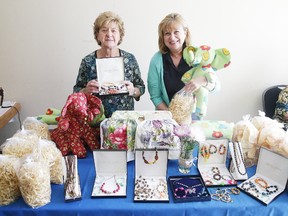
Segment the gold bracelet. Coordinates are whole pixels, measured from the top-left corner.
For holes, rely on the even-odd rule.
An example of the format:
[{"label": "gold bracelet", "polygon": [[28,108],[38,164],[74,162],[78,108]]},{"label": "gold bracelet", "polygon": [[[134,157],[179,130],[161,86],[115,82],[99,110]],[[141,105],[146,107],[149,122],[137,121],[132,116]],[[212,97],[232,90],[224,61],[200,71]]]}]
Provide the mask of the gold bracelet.
[{"label": "gold bracelet", "polygon": [[261,187],[262,188],[266,189],[268,187],[268,183],[263,179],[258,177],[258,178],[255,179],[255,183]]}]

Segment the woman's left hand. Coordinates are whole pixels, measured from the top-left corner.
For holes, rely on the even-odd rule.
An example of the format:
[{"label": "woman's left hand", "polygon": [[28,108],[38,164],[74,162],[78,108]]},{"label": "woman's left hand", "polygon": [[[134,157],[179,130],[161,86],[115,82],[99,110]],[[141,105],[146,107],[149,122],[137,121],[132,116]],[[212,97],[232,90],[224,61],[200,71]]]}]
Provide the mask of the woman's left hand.
[{"label": "woman's left hand", "polygon": [[126,86],[129,93],[129,96],[133,96],[134,94],[135,89],[133,83],[129,81],[124,81],[124,83]]},{"label": "woman's left hand", "polygon": [[206,84],[207,82],[206,78],[203,76],[199,76],[201,77],[197,77],[192,79],[185,85],[185,89],[191,91],[195,91],[201,87],[202,86]]}]

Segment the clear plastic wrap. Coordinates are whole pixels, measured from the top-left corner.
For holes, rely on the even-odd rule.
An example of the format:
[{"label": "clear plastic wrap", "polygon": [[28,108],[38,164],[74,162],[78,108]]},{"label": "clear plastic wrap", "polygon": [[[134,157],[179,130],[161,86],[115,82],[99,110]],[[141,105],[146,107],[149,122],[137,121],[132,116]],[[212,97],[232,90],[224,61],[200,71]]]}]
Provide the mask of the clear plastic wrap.
[{"label": "clear plastic wrap", "polygon": [[13,155],[20,158],[28,154],[31,154],[33,150],[38,144],[38,139],[28,139],[17,137],[12,137],[8,139],[1,145],[1,147],[2,153],[6,155]]},{"label": "clear plastic wrap", "polygon": [[43,123],[35,118],[36,117],[27,117],[23,122],[23,128],[26,130],[31,130],[35,131],[35,132],[39,138],[50,140],[51,140],[49,129],[47,124]]},{"label": "clear plastic wrap", "polygon": [[0,155],[0,206],[3,205],[7,205],[17,200],[21,195],[19,187],[18,180],[16,173],[18,172],[19,168],[19,158],[18,158],[14,156],[6,155]]},{"label": "clear plastic wrap", "polygon": [[47,163],[42,160],[38,160],[36,156],[32,154],[25,157],[21,163],[18,175],[19,187],[23,198],[26,203],[33,208],[37,208],[43,206],[47,204],[51,201],[51,193],[50,174],[49,167],[48,163]]},{"label": "clear plastic wrap", "polygon": [[63,184],[63,173],[62,156],[61,151],[57,148],[55,143],[53,141],[47,140],[40,140],[39,143],[40,150],[41,154],[41,158],[48,162],[50,169],[50,173],[51,183],[59,184]]},{"label": "clear plastic wrap", "polygon": [[169,110],[172,114],[172,118],[179,124],[181,125],[184,124],[190,124],[192,121],[192,114],[194,106],[195,100],[193,93],[193,91],[189,91],[185,90],[185,87],[184,87],[174,95],[169,105]]},{"label": "clear plastic wrap", "polygon": [[251,123],[250,119],[250,115],[247,115],[243,116],[243,120],[240,121],[235,124],[233,131],[232,141],[235,142],[241,142],[243,150],[244,160],[245,166],[248,167],[255,165],[257,163],[259,154],[259,146],[257,145],[257,141],[259,132],[257,128]]}]

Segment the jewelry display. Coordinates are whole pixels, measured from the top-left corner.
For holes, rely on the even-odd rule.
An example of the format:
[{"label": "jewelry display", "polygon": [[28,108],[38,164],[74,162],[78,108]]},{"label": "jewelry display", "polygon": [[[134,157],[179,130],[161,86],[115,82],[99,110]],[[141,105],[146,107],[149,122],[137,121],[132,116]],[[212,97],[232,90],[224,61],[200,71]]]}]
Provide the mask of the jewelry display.
[{"label": "jewelry display", "polygon": [[177,177],[173,178],[170,178],[171,188],[174,195],[174,198],[178,199],[178,201],[182,200],[191,201],[195,201],[203,199],[207,199],[209,196],[209,200],[210,200],[210,196],[205,186],[205,185],[200,178],[196,177],[186,177],[182,178]]},{"label": "jewelry display", "polygon": [[125,177],[121,176],[111,175],[97,175],[97,177],[95,179],[92,193],[92,197],[103,196],[108,196],[113,195],[118,196],[122,196],[124,191],[125,191],[126,185],[126,181]]},{"label": "jewelry display", "polygon": [[[108,194],[113,194],[117,193],[120,189],[120,185],[119,184],[116,180],[115,175],[113,176],[110,178],[109,178],[102,183],[100,189],[103,193]],[[109,184],[108,188],[112,188],[111,187],[112,184],[113,188],[112,186],[113,189],[112,190],[106,189],[105,190],[105,185],[107,188],[107,184]],[[114,180],[115,181],[111,184],[111,181],[108,181],[113,178]]]},{"label": "jewelry display", "polygon": [[205,180],[205,185],[209,186],[214,184],[213,183],[211,180],[210,180]]},{"label": "jewelry display", "polygon": [[208,167],[200,171],[202,177],[204,181],[206,186],[219,185],[233,185],[237,184],[237,183],[231,175],[229,171],[223,167],[211,166],[213,167]]},{"label": "jewelry display", "polygon": [[219,153],[220,155],[224,155],[226,152],[226,146],[223,144],[221,144],[219,148]]},{"label": "jewelry display", "polygon": [[177,198],[186,198],[187,194],[187,191],[182,187],[178,187],[176,188],[175,188],[174,192],[174,196]]},{"label": "jewelry display", "polygon": [[218,167],[212,167],[212,169],[211,169],[213,173],[220,174],[220,171]]},{"label": "jewelry display", "polygon": [[[239,174],[244,175],[248,174],[247,173],[245,166],[244,161],[243,155],[241,150],[240,145],[238,142],[234,142],[233,145],[234,161],[235,159],[236,167],[237,169]],[[241,165],[244,166],[244,171],[245,172],[241,171],[240,167]],[[236,145],[239,148],[237,149],[236,150]]]},{"label": "jewelry display", "polygon": [[166,184],[161,181],[156,187],[156,191],[159,195],[159,198],[161,198],[165,197],[168,191],[167,190],[167,184]]},{"label": "jewelry display", "polygon": [[74,155],[64,156],[64,161],[65,161],[67,177],[64,183],[65,196],[65,200],[68,200],[73,199],[73,200],[81,198],[81,192],[79,176],[78,171],[77,161],[77,157]]},{"label": "jewelry display", "polygon": [[266,189],[268,187],[268,183],[263,179],[259,177],[255,179],[255,183],[261,187],[262,188]]},{"label": "jewelry display", "polygon": [[144,154],[146,153],[143,151],[142,152],[142,157],[145,164],[147,164],[151,165],[156,163],[159,157],[158,156],[158,152],[156,148],[154,159],[153,161],[149,161],[146,159]]},{"label": "jewelry display", "polygon": [[209,150],[206,145],[203,145],[201,148],[200,153],[202,157],[206,160],[209,159],[210,155]]},{"label": "jewelry display", "polygon": [[164,200],[168,199],[168,193],[167,184],[165,180],[163,179],[148,178],[144,178],[141,176],[139,176],[135,182],[134,196],[136,200],[141,200],[145,201],[150,200]]},{"label": "jewelry display", "polygon": [[240,185],[240,188],[258,198],[262,200],[263,200],[268,197],[272,194],[276,193],[278,190],[278,186],[276,185],[269,185],[268,182],[263,179],[259,177],[258,176],[255,180],[251,181],[250,180],[245,182]]},{"label": "jewelry display", "polygon": [[278,187],[276,185],[273,185],[266,187],[266,191],[261,194],[265,196],[278,192],[276,191],[278,191]]},{"label": "jewelry display", "polygon": [[217,180],[217,181],[221,180],[221,175],[217,173],[213,175],[213,179]]},{"label": "jewelry display", "polygon": [[213,144],[212,143],[209,147],[209,153],[212,154],[218,153],[217,152],[217,147]]},{"label": "jewelry display", "polygon": [[140,200],[147,200],[148,198],[152,198],[154,196],[154,192],[153,191],[149,186],[147,180],[141,176],[136,180],[135,185],[134,196],[135,194],[136,199]]},{"label": "jewelry display", "polygon": [[237,188],[227,188],[225,189],[218,189],[215,191],[216,192],[211,194],[211,198],[216,201],[220,201],[228,203],[233,202],[233,200],[231,196],[230,196],[231,194],[235,195],[239,195],[240,194],[240,190]]}]

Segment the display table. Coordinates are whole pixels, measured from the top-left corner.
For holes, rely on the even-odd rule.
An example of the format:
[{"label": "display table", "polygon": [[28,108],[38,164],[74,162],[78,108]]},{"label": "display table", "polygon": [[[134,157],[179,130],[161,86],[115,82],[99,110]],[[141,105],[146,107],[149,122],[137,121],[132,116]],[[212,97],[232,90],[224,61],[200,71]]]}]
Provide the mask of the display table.
[{"label": "display table", "polygon": [[17,113],[17,111],[20,111],[21,107],[20,103],[16,103],[18,102],[14,103],[12,107],[6,108],[0,108],[0,128],[4,127]]},{"label": "display table", "polygon": [[[52,185],[52,196],[51,203],[37,209],[33,209],[26,204],[22,198],[7,206],[0,207],[0,215],[11,215],[16,216],[43,215],[68,216],[72,215],[83,216],[91,216],[128,215],[134,216],[143,215],[168,216],[205,215],[234,215],[232,216],[241,215],[287,215],[288,211],[288,193],[286,191],[273,201],[270,205],[266,206],[255,200],[246,194],[241,192],[240,195],[233,195],[233,203],[226,203],[219,201],[192,202],[180,203],[175,204],[169,187],[170,203],[133,203],[134,172],[134,161],[128,162],[128,177],[127,198],[91,198],[91,194],[95,176],[94,163],[92,153],[89,153],[86,159],[78,159],[78,168],[80,177],[82,196],[82,200],[70,202],[64,202],[64,185]],[[168,165],[167,176],[179,175],[177,160],[169,160]],[[248,168],[248,175],[251,176],[255,173],[255,167]],[[198,174],[197,168],[193,167],[190,174]],[[215,188],[209,188],[210,192],[215,190]]]}]

